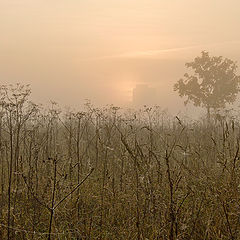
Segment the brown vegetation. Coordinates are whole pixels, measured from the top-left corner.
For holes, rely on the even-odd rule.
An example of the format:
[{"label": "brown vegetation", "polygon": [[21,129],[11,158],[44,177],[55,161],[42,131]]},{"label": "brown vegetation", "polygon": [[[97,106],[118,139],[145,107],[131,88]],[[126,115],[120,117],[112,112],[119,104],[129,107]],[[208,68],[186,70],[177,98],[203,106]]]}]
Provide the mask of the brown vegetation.
[{"label": "brown vegetation", "polygon": [[86,111],[62,113],[54,103],[48,111],[44,111],[38,106],[27,101],[31,91],[25,86],[18,85],[11,88],[2,87],[1,92],[0,127],[0,183],[1,189],[0,214],[0,239],[167,239],[212,239],[216,240],[235,239],[239,236],[240,207],[239,150],[240,124],[235,121],[222,121],[214,125],[208,122],[185,122],[180,118],[171,119],[157,108],[145,108],[138,112],[122,112],[117,108],[111,106],[105,109],[96,109],[87,103]]}]

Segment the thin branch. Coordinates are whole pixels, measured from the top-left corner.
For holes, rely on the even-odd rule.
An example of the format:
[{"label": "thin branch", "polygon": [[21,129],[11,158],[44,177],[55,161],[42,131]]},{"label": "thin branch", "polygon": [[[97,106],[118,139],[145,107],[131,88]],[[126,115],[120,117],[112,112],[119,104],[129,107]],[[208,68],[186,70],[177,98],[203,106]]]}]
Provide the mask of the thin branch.
[{"label": "thin branch", "polygon": [[91,170],[80,183],[76,186],[75,186],[73,190],[71,191],[64,197],[56,204],[54,204],[56,205],[52,208],[55,209],[67,198],[81,186],[87,179],[92,173],[94,170],[94,168],[91,169]]}]

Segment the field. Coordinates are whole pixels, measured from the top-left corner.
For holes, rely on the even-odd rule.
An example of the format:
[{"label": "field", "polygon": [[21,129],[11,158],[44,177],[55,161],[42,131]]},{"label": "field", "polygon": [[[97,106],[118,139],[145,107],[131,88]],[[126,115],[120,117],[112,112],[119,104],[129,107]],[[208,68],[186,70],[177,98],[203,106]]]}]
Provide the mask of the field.
[{"label": "field", "polygon": [[83,112],[62,112],[54,102],[47,111],[28,101],[30,90],[21,86],[12,89],[2,88],[2,98],[0,116],[0,239],[149,239],[212,239],[216,240],[239,239],[240,233],[240,173],[239,148],[240,126],[236,119],[188,121],[179,117],[172,117],[157,107],[125,111],[113,106],[98,109],[87,103]]}]

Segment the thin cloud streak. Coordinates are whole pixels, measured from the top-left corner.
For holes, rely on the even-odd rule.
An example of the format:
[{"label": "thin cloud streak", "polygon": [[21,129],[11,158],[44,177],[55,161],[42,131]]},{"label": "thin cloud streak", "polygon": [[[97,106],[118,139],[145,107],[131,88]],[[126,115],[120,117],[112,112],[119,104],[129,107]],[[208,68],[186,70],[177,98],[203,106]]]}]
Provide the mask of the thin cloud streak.
[{"label": "thin cloud streak", "polygon": [[170,48],[169,49],[153,50],[141,51],[127,52],[114,55],[102,56],[94,58],[82,59],[82,61],[101,60],[110,59],[129,58],[144,58],[159,57],[159,55],[166,53],[181,51],[191,49],[198,47],[199,46],[188,46],[188,47]]},{"label": "thin cloud streak", "polygon": [[172,48],[166,49],[156,50],[140,51],[130,52],[117,55],[102,57],[105,58],[139,58],[144,57],[142,58],[148,57],[152,57],[165,53],[167,53],[179,51],[191,49],[197,47],[195,46],[190,46],[186,47]]},{"label": "thin cloud streak", "polygon": [[162,54],[164,54],[189,50],[193,49],[202,48],[202,50],[206,50],[203,48],[207,47],[220,46],[218,45],[231,44],[229,43],[236,44],[240,44],[240,41],[229,41],[225,42],[215,43],[206,44],[196,45],[181,47],[164,49],[156,50],[139,51],[129,52],[122,53],[114,55],[102,56],[94,58],[81,59],[83,60],[81,61],[88,61],[114,59],[119,59],[124,58],[122,59],[135,58],[158,58],[162,57]]}]

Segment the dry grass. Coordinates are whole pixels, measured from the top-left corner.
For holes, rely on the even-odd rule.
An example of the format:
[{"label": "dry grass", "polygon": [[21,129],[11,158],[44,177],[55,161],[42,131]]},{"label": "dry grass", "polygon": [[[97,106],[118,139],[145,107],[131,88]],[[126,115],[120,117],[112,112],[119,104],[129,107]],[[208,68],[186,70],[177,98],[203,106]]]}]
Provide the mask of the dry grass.
[{"label": "dry grass", "polygon": [[237,121],[225,121],[215,124],[207,124],[203,121],[189,123],[177,118],[171,118],[156,108],[146,108],[141,111],[124,113],[114,107],[99,110],[87,105],[84,113],[61,113],[54,104],[48,112],[43,113],[37,106],[28,105],[27,99],[22,102],[18,99],[16,105],[2,105],[0,124],[0,184],[1,188],[0,223],[0,239],[170,239],[211,239],[218,240],[239,238],[240,222],[240,178],[239,146],[240,126]]}]

